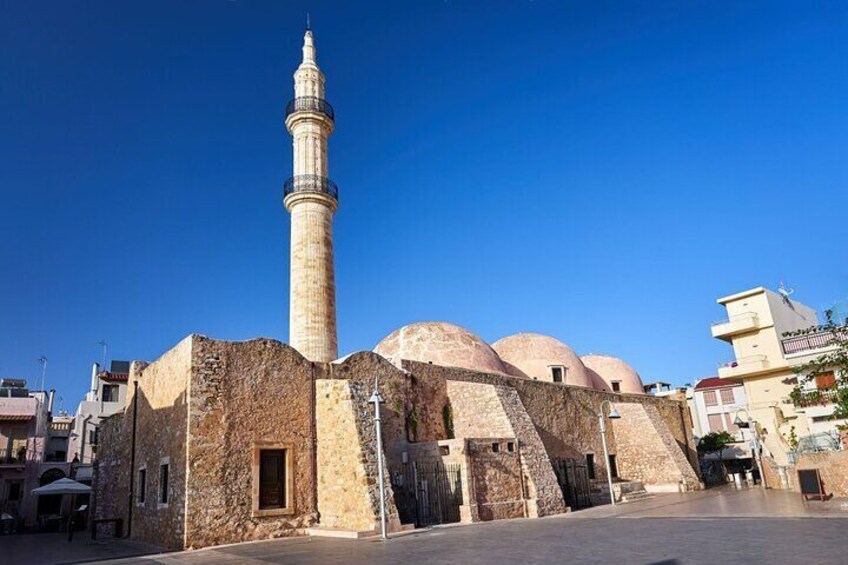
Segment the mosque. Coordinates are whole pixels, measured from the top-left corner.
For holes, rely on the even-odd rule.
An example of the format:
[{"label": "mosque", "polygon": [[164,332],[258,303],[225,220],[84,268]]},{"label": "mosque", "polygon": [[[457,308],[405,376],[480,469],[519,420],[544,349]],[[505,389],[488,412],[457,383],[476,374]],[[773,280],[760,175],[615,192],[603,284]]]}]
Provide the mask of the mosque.
[{"label": "mosque", "polygon": [[[153,362],[133,361],[126,409],[101,423],[92,505],[98,520],[121,520],[130,538],[175,548],[190,548],[293,535],[374,535],[380,524],[378,457],[383,456],[388,472],[385,490],[389,531],[445,523],[546,516],[663,491],[701,489],[691,425],[684,401],[645,395],[639,374],[622,359],[604,355],[579,355],[556,337],[520,332],[490,344],[461,326],[443,322],[416,322],[390,333],[371,350],[338,357],[333,246],[333,217],[339,206],[339,188],[328,176],[328,141],[335,127],[334,112],[325,97],[325,77],[318,67],[312,31],[307,30],[294,80],[294,99],[287,105],[285,125],[293,140],[293,175],[284,185],[284,206],[291,216],[290,344],[265,338],[232,343],[193,333]],[[377,385],[381,394],[383,453],[377,452],[374,407],[368,400]]]}]

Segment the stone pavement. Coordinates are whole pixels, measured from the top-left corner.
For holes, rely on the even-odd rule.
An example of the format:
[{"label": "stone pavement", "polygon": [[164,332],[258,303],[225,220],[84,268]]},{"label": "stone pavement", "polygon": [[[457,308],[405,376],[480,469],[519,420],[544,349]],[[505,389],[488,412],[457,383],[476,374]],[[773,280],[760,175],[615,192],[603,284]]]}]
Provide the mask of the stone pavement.
[{"label": "stone pavement", "polygon": [[0,565],[36,565],[60,563],[73,563],[97,560],[105,560],[150,554],[161,550],[153,546],[100,535],[96,541],[92,541],[88,532],[76,532],[73,541],[69,543],[67,539],[67,533],[56,533],[0,535]]},{"label": "stone pavement", "polygon": [[[613,507],[605,506],[537,520],[520,519],[418,530],[386,541],[316,538],[290,538],[190,551],[158,554],[107,561],[111,565],[238,565],[353,563],[385,564],[406,563],[460,563],[464,565],[511,563],[585,563],[692,564],[699,563],[848,564],[848,553],[844,548],[848,514],[841,501],[803,502],[798,494],[756,489],[743,490],[719,489],[695,493],[665,495]],[[13,558],[9,563],[66,563],[72,560],[44,561],[28,559],[26,554],[4,551],[4,539],[0,538],[0,556]],[[108,556],[92,555],[91,559],[102,559]]]}]

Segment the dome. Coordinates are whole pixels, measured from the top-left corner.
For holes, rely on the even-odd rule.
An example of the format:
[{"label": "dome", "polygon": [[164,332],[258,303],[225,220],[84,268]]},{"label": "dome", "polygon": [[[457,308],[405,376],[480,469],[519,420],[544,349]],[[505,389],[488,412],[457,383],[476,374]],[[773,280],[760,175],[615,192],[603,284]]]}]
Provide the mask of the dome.
[{"label": "dome", "polygon": [[579,356],[567,345],[552,337],[534,333],[521,333],[503,338],[494,343],[492,347],[499,356],[508,369],[514,368],[518,370],[524,375],[535,379],[549,381],[553,380],[551,366],[562,366],[566,367],[564,383],[570,385],[592,388],[592,382]]},{"label": "dome", "polygon": [[589,354],[581,358],[585,366],[589,370],[590,378],[600,378],[607,386],[603,390],[613,390],[613,382],[619,382],[619,392],[638,394],[645,394],[641,378],[631,366],[619,358],[605,355]]},{"label": "dome", "polygon": [[403,359],[440,365],[457,367],[484,372],[509,373],[496,352],[483,340],[466,329],[454,324],[443,322],[418,322],[400,328],[386,337],[374,348],[374,352],[384,357],[396,359]]}]

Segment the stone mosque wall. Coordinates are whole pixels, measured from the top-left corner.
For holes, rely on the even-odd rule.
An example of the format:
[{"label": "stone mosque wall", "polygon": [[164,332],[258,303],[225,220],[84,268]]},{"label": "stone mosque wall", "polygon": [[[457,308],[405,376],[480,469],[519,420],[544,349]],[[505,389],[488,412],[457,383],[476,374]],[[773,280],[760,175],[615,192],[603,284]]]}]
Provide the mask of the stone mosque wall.
[{"label": "stone mosque wall", "polygon": [[[676,483],[687,472],[687,487],[698,488],[695,471],[685,471],[686,455],[679,445],[691,446],[691,434],[677,401],[640,395],[614,394],[577,387],[403,360],[401,369],[375,353],[361,352],[329,364],[310,362],[289,346],[269,339],[225,343],[194,334],[150,365],[134,362],[129,383],[138,382],[138,394],[130,397],[127,411],[104,422],[95,489],[97,517],[132,519],[132,539],[174,547],[196,547],[303,534],[310,528],[374,531],[379,521],[374,421],[368,399],[377,378],[385,403],[381,406],[384,447],[389,473],[399,472],[407,462],[445,452],[463,467],[463,520],[549,515],[566,510],[550,462],[551,456],[584,459],[587,452],[596,454],[598,478],[605,474],[596,415],[604,398],[613,401],[624,416],[609,429],[610,452],[617,455],[622,478],[642,480],[646,485]],[[288,503],[285,509],[257,512],[258,448],[287,449]],[[147,468],[146,501],[128,507],[133,410],[138,410],[135,477],[143,464]],[[158,503],[159,469],[163,461],[169,464],[168,503]],[[646,459],[669,461],[648,474],[629,461]],[[389,527],[401,527],[389,487]]]}]

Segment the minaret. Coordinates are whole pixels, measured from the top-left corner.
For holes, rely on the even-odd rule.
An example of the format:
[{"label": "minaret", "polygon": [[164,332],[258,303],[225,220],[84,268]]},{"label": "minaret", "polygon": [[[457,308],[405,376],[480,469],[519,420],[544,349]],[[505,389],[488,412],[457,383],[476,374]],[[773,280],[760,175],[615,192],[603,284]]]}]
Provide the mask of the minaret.
[{"label": "minaret", "polygon": [[334,115],[332,107],[325,101],[325,77],[317,66],[312,31],[306,29],[302,51],[302,62],[294,74],[295,98],[287,105],[285,124],[293,139],[293,176],[285,182],[283,204],[291,216],[290,344],[309,360],[320,362],[330,362],[338,357],[332,227],[334,214],[338,206],[338,188],[328,177],[328,139],[334,128]]}]

